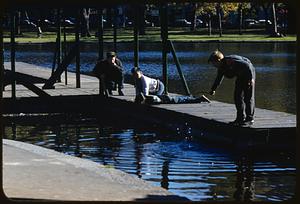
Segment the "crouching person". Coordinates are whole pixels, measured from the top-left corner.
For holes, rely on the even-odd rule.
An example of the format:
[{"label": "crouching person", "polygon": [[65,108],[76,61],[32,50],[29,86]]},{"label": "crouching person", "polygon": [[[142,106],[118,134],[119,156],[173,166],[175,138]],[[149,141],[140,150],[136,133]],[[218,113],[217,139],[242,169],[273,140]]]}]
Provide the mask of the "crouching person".
[{"label": "crouching person", "polygon": [[105,60],[98,61],[93,71],[95,76],[99,78],[101,84],[100,88],[102,89],[101,92],[105,92],[106,95],[113,95],[112,91],[117,89],[118,87],[118,94],[123,96],[124,95],[122,91],[123,87],[124,87],[123,82],[124,84],[124,72],[122,64],[120,60],[116,57],[116,53],[114,52],[108,52]]}]

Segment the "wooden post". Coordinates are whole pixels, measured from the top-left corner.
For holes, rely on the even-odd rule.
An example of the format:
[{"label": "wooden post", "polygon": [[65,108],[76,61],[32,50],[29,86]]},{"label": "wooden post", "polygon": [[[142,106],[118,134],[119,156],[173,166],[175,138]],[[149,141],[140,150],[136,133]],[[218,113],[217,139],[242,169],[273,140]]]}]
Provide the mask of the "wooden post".
[{"label": "wooden post", "polygon": [[12,84],[12,98],[15,99],[16,97],[16,81],[14,75],[15,77],[15,14],[13,9],[11,12],[11,31],[10,35],[11,53],[11,70],[13,75]]},{"label": "wooden post", "polygon": [[[4,85],[4,53],[3,36],[3,28],[2,30],[3,24],[3,20],[4,8],[2,7],[0,7],[0,27],[1,25],[0,34],[0,133],[3,137],[5,135],[5,131],[3,117],[2,118],[3,111],[2,104]],[[1,147],[3,147],[3,141],[1,138],[0,143]],[[3,152],[1,155],[1,159],[3,158],[3,156],[2,158]]]},{"label": "wooden post", "polygon": [[[103,40],[103,26],[104,28],[103,21],[103,8],[99,8],[101,9],[98,9],[98,20],[99,18],[98,27],[98,60],[102,60],[104,56],[103,45],[104,45]],[[102,80],[99,76],[99,95],[103,95],[104,94],[103,79]]]},{"label": "wooden post", "polygon": [[[3,36],[3,29],[0,29],[0,101],[1,101],[3,97],[4,83],[4,53]],[[3,23],[3,10],[1,7],[0,12],[0,24],[2,27]],[[2,115],[1,109],[0,107],[0,114]],[[1,125],[1,129],[2,129],[2,125]],[[0,132],[3,133],[2,131]],[[2,124],[2,122],[0,123]]]},{"label": "wooden post", "polygon": [[[61,40],[61,9],[57,9],[57,38],[58,40],[57,44],[58,42],[57,58],[57,62],[58,66],[56,67],[59,67],[61,63],[61,56],[62,52],[60,51],[62,51]],[[59,77],[58,81],[61,82],[61,77]]]},{"label": "wooden post", "polygon": [[80,88],[80,39],[79,35],[80,27],[80,10],[77,11],[76,22],[76,27],[75,32],[76,32],[75,36],[76,52],[76,88]]},{"label": "wooden post", "polygon": [[134,21],[134,65],[135,67],[139,67],[139,26],[138,28],[139,24],[139,12],[138,7],[139,9],[138,5],[135,5],[135,10],[138,12],[135,12]]},{"label": "wooden post", "polygon": [[[63,21],[64,19],[63,23],[64,21],[63,26],[63,35],[64,33],[63,40],[64,38],[63,43],[63,57],[64,59],[67,55],[67,46],[66,31],[66,26],[65,22],[66,18],[64,13]],[[67,79],[67,73],[68,71],[66,66],[65,71],[65,85],[66,85],[68,84]]]},{"label": "wooden post", "polygon": [[103,22],[104,18],[103,20],[103,8],[99,8],[101,9],[98,9],[98,20],[99,18],[98,27],[98,58],[99,60],[103,59],[104,55],[103,44],[104,46],[103,37],[103,29],[104,31],[103,26],[104,28]]},{"label": "wooden post", "polygon": [[113,29],[113,39],[114,51],[117,52],[117,8],[114,8],[113,17],[113,26],[114,24]]},{"label": "wooden post", "polygon": [[165,4],[161,4],[160,7],[160,14],[161,28],[162,47],[163,46],[162,52],[162,56],[163,74],[163,81],[165,88],[164,92],[167,96],[168,92],[168,74],[167,76],[168,64],[167,58],[168,48],[167,44],[168,36],[168,14],[167,5]]}]

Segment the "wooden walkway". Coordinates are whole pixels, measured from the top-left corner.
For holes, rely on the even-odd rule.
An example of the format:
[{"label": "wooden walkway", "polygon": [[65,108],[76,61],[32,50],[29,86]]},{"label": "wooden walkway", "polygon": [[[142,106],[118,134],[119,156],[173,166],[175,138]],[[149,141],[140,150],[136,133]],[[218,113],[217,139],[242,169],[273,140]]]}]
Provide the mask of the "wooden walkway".
[{"label": "wooden walkway", "polygon": [[[288,130],[288,134],[296,132],[296,115],[264,109],[256,108],[255,113],[255,123],[250,127],[238,127],[229,126],[228,122],[235,120],[235,105],[216,101],[211,101],[211,103],[183,104],[166,104],[152,105],[153,109],[164,111],[165,114],[172,113],[167,118],[174,114],[179,115],[184,118],[191,118],[190,120],[200,119],[203,123],[203,119],[207,122],[217,127],[221,126],[229,131],[233,130],[247,129],[248,132],[250,129],[254,131],[259,131],[266,130],[270,135],[270,130]],[[62,82],[55,84],[55,89],[43,90],[52,96],[83,96],[99,95],[99,80],[94,77],[81,74],[81,88],[75,88],[75,73],[68,72],[68,85],[65,85],[64,80],[64,74],[61,75]],[[51,69],[25,63],[17,62],[16,65],[16,72],[22,73],[38,77],[44,79],[48,79],[51,74]],[[135,96],[135,91],[133,85],[125,84],[124,91],[125,96],[118,96],[116,91],[114,94],[117,94],[110,97],[114,99],[128,102],[133,100]],[[16,85],[16,98],[37,97],[37,95],[21,85]],[[3,94],[4,98],[11,98],[11,86],[7,85]],[[10,69],[10,63],[5,63],[5,69]],[[41,88],[44,83],[36,84],[35,85]]]}]

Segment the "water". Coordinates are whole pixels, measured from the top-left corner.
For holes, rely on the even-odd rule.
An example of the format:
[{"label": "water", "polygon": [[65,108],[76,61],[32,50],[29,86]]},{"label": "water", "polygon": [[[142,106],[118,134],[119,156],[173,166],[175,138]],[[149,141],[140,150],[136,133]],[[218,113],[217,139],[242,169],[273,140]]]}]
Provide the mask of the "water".
[{"label": "water", "polygon": [[[5,138],[13,139],[39,145],[72,155],[93,160],[112,168],[117,168],[150,182],[154,185],[163,187],[178,195],[184,196],[195,201],[206,201],[215,200],[222,201],[243,200],[266,201],[283,201],[292,198],[295,192],[296,180],[295,158],[289,154],[281,152],[264,153],[252,153],[234,152],[218,147],[209,146],[191,138],[166,131],[156,127],[149,127],[149,124],[139,124],[135,121],[124,120],[103,122],[96,116],[79,115],[81,116],[64,116],[60,119],[49,117],[41,118],[37,120],[22,119],[18,122],[8,122],[5,127]],[[250,58],[255,66],[257,74],[256,91],[256,107],[287,112],[296,113],[296,43],[176,43],[175,48],[190,89],[193,96],[198,96],[211,87],[217,72],[206,62],[211,51],[218,47],[226,54],[239,54]],[[17,50],[16,60],[52,68],[53,45],[18,45]],[[140,43],[140,67],[147,76],[160,77],[162,68],[161,61],[161,43]],[[92,70],[97,59],[97,47],[91,44],[82,46],[81,59],[81,72],[88,72]],[[122,61],[126,72],[128,75],[133,65],[133,43],[120,43],[118,47],[118,54]],[[216,95],[210,99],[232,103],[234,80],[224,80]],[[171,56],[169,56],[169,92],[184,93],[175,65]],[[5,53],[5,61],[9,61],[9,52],[6,46]],[[113,48],[111,44],[105,44],[105,52]],[[67,68],[71,71],[75,70],[74,62]]]},{"label": "water", "polygon": [[[191,93],[195,96],[203,95],[203,91],[209,91],[212,84],[216,76],[216,70],[207,63],[207,58],[212,51],[218,48],[226,54],[239,54],[248,57],[253,63],[256,68],[257,75],[256,88],[256,106],[262,108],[292,113],[296,114],[296,43],[277,43],[174,43],[178,58],[182,66],[182,70],[185,75]],[[162,72],[161,53],[162,45],[159,43],[140,43],[139,65],[145,74],[154,77],[162,77]],[[52,68],[54,45],[31,45],[21,45],[17,46],[16,60],[35,64]],[[90,44],[81,46],[81,72],[90,72],[93,68],[97,59],[97,46],[93,44]],[[133,66],[133,53],[134,47],[132,43],[119,43],[117,46],[119,58],[122,60],[126,73],[129,74],[130,70]],[[220,87],[217,89],[216,96],[210,97],[211,99],[230,103],[233,103],[233,96],[234,80],[225,79]],[[169,62],[168,76],[169,74],[169,92],[185,93],[179,78],[175,64],[170,53],[168,60]],[[113,50],[113,44],[105,44],[104,51]],[[5,52],[5,61],[9,61],[9,51],[7,46]],[[73,63],[67,68],[71,71],[75,71],[75,64]]]},{"label": "water", "polygon": [[163,130],[158,127],[152,127],[146,124],[129,121],[103,121],[97,116],[71,114],[69,115],[57,115],[33,118],[8,119],[5,126],[4,138],[12,139],[26,142],[52,149],[71,155],[89,159],[104,165],[108,168],[116,168],[169,190],[175,194],[186,197],[194,201],[209,201],[213,200],[222,201],[246,200],[261,201],[283,201],[291,199],[294,195],[296,184],[296,176],[295,159],[291,154],[282,152],[262,153],[255,154],[252,152],[244,153],[207,145],[188,137]]}]

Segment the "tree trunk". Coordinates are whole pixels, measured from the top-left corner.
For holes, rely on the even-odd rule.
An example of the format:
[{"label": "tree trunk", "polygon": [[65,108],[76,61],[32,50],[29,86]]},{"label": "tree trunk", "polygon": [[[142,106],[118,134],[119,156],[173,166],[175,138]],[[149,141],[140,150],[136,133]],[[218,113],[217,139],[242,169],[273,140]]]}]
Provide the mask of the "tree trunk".
[{"label": "tree trunk", "polygon": [[81,26],[82,24],[81,29],[81,37],[91,37],[90,30],[89,22],[90,10],[89,8],[84,8],[82,9]]},{"label": "tree trunk", "polygon": [[196,29],[197,24],[196,19],[197,19],[196,12],[198,5],[197,3],[193,3],[192,14],[191,25],[190,29],[191,31],[195,31]]},{"label": "tree trunk", "polygon": [[269,24],[268,23],[269,19],[269,15],[268,8],[270,7],[270,3],[269,2],[266,8],[263,3],[262,8],[263,8],[265,15],[265,28],[267,33],[270,33],[269,28]]},{"label": "tree trunk", "polygon": [[221,6],[219,2],[216,7],[217,11],[218,18],[219,24],[219,37],[222,37],[222,23],[221,10]]},{"label": "tree trunk", "polygon": [[107,16],[107,20],[106,18],[107,22],[107,26],[111,28],[113,24],[112,17],[112,10],[109,6],[106,10]]},{"label": "tree trunk", "polygon": [[209,36],[213,35],[212,34],[212,29],[211,18],[211,14],[208,14],[208,26]]},{"label": "tree trunk", "polygon": [[272,18],[273,16],[272,23],[272,35],[276,36],[278,35],[277,26],[276,11],[275,7],[275,3],[272,3]]},{"label": "tree trunk", "polygon": [[239,10],[239,35],[242,35],[243,21],[243,11],[242,6],[240,3]]},{"label": "tree trunk", "polygon": [[21,28],[21,11],[17,11],[17,13],[16,18],[17,16],[16,20],[17,24],[16,22],[16,35],[22,35]]},{"label": "tree trunk", "polygon": [[139,29],[139,33],[140,35],[144,35],[146,34],[145,31],[145,9],[146,11],[145,5],[140,5],[139,7],[138,5],[139,11],[138,10],[139,14],[139,18],[138,21]]}]

